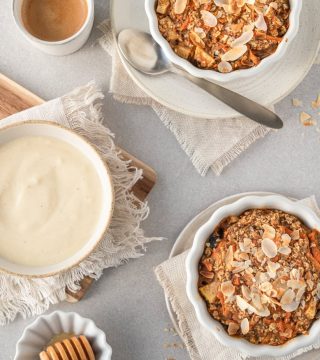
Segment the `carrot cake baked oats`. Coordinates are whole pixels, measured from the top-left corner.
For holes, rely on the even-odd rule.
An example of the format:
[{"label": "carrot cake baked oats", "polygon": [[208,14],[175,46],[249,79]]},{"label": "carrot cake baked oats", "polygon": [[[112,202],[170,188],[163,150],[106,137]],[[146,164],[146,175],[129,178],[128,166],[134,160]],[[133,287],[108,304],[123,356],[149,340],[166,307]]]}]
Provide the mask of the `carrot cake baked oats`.
[{"label": "carrot cake baked oats", "polygon": [[279,210],[265,209],[251,209],[238,216],[231,216],[223,220],[214,230],[206,244],[199,265],[199,277],[198,286],[200,294],[206,302],[208,311],[212,317],[224,325],[229,335],[242,337],[255,344],[281,345],[300,334],[307,334],[310,327],[316,318],[319,307],[320,291],[319,277],[320,273],[320,249],[319,244],[320,236],[318,231],[307,228],[297,217]]},{"label": "carrot cake baked oats", "polygon": [[156,8],[160,31],[177,55],[188,60],[198,68],[209,69],[225,73],[240,69],[246,69],[256,66],[265,58],[274,53],[288,30],[290,9],[289,0],[158,0]]}]

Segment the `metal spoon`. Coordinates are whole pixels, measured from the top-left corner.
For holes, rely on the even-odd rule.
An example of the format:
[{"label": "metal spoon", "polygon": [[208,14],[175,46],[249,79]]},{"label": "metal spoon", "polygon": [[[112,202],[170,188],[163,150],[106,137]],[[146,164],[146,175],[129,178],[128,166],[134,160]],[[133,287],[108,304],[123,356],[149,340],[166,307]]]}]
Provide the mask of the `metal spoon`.
[{"label": "metal spoon", "polygon": [[253,120],[270,128],[279,129],[283,127],[283,122],[276,114],[259,104],[241,95],[216,84],[200,78],[195,77],[181,69],[176,67],[167,59],[159,45],[155,42],[150,34],[132,29],[125,29],[120,32],[118,36],[118,43],[121,53],[131,66],[143,73],[150,75],[159,75],[168,72],[172,72],[181,75],[235,110]]}]

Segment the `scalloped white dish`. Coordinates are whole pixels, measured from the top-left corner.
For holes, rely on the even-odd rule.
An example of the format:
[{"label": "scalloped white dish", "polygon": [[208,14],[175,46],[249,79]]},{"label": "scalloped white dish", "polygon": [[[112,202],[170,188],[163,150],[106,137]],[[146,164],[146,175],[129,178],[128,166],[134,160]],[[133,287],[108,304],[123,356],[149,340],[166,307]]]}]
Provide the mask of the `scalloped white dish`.
[{"label": "scalloped white dish", "polygon": [[315,320],[309,331],[309,335],[300,335],[280,346],[260,345],[255,345],[243,339],[234,337],[228,335],[221,323],[213,319],[208,312],[205,301],[203,300],[198,291],[198,266],[203,250],[205,243],[215,227],[219,224],[221,220],[231,215],[238,215],[248,209],[255,208],[265,208],[278,209],[287,212],[296,216],[310,228],[320,230],[320,220],[316,214],[310,209],[298,203],[278,195],[273,195],[269,196],[247,196],[230,204],[221,207],[213,213],[209,220],[204,223],[197,231],[195,235],[192,247],[186,259],[187,283],[186,287],[187,295],[195,310],[197,318],[201,324],[205,328],[220,342],[224,345],[230,347],[235,348],[247,355],[254,356],[267,356],[277,357],[289,355],[301,348],[307,347],[313,344],[317,341],[320,330],[320,320]]},{"label": "scalloped white dish", "polygon": [[90,343],[95,354],[96,360],[111,360],[112,350],[109,344],[107,343],[105,333],[95,325],[93,321],[87,318],[83,318],[79,314],[72,312],[67,313],[60,311],[56,311],[50,314],[38,317],[33,323],[26,327],[16,346],[16,352],[14,360],[34,360],[39,358],[39,354],[46,346],[55,335],[63,333],[72,333],[76,335],[85,335]]},{"label": "scalloped white dish", "polygon": [[[290,93],[306,76],[312,65],[318,52],[320,36],[320,24],[318,20],[318,0],[302,1],[302,10],[300,16],[300,27],[297,35],[292,41],[282,59],[270,67],[269,71],[261,73],[253,78],[251,76],[226,82],[224,86],[245,96],[265,106],[269,106],[278,102]],[[200,89],[184,78],[175,74],[166,74],[156,77],[151,77],[138,72],[129,65],[119,53],[121,60],[128,73],[136,84],[149,96],[162,105],[177,112],[197,118],[214,119],[222,119],[236,117],[238,113]],[[122,30],[126,28],[133,28],[150,33],[148,20],[144,6],[144,1],[124,0],[112,0],[110,12],[114,37]]]},{"label": "scalloped white dish", "polygon": [[271,55],[262,60],[260,64],[249,69],[238,70],[228,73],[222,73],[212,70],[206,70],[198,68],[188,61],[180,57],[175,53],[166,39],[161,34],[158,27],[158,20],[155,7],[158,0],[145,0],[145,7],[147,16],[149,21],[149,25],[151,34],[155,40],[161,47],[165,54],[172,63],[182,68],[186,71],[194,76],[206,79],[210,81],[226,82],[247,77],[253,77],[257,76],[261,73],[268,71],[269,67],[275,64],[282,59],[291,43],[297,34],[299,29],[299,21],[302,4],[302,0],[290,0],[290,11],[289,22],[290,24],[287,32],[278,46],[277,50]]}]

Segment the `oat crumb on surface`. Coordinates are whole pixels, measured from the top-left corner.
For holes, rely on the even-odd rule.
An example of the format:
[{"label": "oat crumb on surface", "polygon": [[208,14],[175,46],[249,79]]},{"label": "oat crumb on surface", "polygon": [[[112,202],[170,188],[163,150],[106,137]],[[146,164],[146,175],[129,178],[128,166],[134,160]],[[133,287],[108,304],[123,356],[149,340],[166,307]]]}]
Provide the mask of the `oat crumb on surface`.
[{"label": "oat crumb on surface", "polygon": [[303,103],[300,99],[297,98],[293,98],[292,101],[292,103],[294,107],[300,107],[304,104]]},{"label": "oat crumb on surface", "polygon": [[317,121],[309,114],[303,111],[303,112],[300,113],[300,121],[302,125],[307,126],[312,126],[316,125]]}]

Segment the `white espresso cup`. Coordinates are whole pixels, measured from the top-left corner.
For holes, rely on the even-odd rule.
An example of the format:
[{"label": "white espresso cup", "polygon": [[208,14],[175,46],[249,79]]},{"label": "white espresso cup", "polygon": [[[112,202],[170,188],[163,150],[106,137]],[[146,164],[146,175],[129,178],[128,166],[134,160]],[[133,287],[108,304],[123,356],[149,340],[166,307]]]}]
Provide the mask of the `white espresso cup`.
[{"label": "white espresso cup", "polygon": [[88,39],[92,29],[94,18],[94,0],[87,0],[87,6],[88,10],[86,19],[83,24],[79,31],[67,38],[59,41],[48,41],[42,40],[34,36],[28,32],[23,23],[22,16],[22,5],[24,0],[13,0],[13,14],[15,22],[22,33],[27,40],[33,45],[40,50],[51,55],[61,56],[70,54],[78,50],[85,44]]}]

